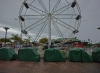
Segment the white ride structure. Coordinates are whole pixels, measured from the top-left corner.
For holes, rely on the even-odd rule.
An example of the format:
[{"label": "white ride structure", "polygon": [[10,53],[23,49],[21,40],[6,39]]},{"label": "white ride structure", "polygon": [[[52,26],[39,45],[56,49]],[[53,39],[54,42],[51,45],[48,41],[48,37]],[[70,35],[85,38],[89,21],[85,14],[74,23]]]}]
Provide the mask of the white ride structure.
[{"label": "white ride structure", "polygon": [[47,37],[47,32],[48,34],[48,41],[49,39],[48,43],[49,43],[48,45],[50,48],[52,36],[61,37],[64,42],[66,41],[65,38],[74,37],[72,36],[80,31],[78,31],[81,21],[81,12],[78,2],[75,0],[24,0],[24,1],[21,6],[19,13],[19,21],[21,28],[21,32],[27,36],[28,38],[29,36],[32,42],[36,41],[43,36],[43,37]]}]

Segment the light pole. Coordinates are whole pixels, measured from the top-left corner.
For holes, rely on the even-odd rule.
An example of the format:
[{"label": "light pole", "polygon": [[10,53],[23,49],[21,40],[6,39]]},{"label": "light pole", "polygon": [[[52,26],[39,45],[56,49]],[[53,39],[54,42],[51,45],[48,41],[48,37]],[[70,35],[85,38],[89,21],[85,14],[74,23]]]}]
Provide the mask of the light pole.
[{"label": "light pole", "polygon": [[100,30],[100,27],[96,28]]},{"label": "light pole", "polygon": [[9,28],[8,27],[4,27],[5,31],[6,29],[5,38],[5,46],[6,48],[6,43],[7,31]]},{"label": "light pole", "polygon": [[88,43],[90,49],[90,39],[88,39],[89,45]]}]

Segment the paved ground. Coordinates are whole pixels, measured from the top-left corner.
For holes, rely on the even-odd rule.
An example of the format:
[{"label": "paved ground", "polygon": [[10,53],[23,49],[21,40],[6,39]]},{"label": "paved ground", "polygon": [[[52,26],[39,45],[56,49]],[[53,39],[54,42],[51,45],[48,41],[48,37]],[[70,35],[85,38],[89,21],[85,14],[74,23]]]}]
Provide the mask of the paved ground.
[{"label": "paved ground", "polygon": [[12,61],[0,61],[0,73],[100,73],[100,63],[93,62],[91,63],[75,62],[69,62],[68,60],[65,62],[44,62],[42,58],[40,62],[24,62],[16,60]]}]

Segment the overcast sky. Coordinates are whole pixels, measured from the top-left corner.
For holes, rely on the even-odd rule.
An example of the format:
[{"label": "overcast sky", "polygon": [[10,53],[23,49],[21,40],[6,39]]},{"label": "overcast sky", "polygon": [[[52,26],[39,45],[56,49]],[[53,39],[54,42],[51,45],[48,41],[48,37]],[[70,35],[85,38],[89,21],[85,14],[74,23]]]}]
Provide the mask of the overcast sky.
[{"label": "overcast sky", "polygon": [[[96,29],[99,27],[100,27],[100,0],[77,0],[78,3],[80,7],[81,11],[81,13],[82,17],[80,26],[79,31],[74,37],[76,37],[81,40],[86,40],[87,42],[89,38],[93,43],[95,43],[100,42],[100,30]],[[11,34],[19,34],[20,36],[20,26],[19,21],[20,20],[15,20],[16,17],[18,19],[19,13],[20,8],[24,0],[0,0],[0,38],[6,37],[5,36],[5,30],[2,28],[5,27],[5,26],[11,28],[8,30],[8,34],[7,37],[11,37]],[[46,37],[47,34],[44,34],[46,35],[42,37]],[[55,37],[57,36],[53,35],[51,36]]]}]

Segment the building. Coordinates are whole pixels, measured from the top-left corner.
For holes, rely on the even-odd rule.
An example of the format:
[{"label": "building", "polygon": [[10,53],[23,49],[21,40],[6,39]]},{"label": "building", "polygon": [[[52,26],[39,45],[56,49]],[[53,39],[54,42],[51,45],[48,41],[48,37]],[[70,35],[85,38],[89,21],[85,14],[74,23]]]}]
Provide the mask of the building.
[{"label": "building", "polygon": [[74,47],[83,48],[83,45],[81,41],[74,41]]},{"label": "building", "polygon": [[[66,43],[65,41],[64,44],[62,44],[62,46],[69,47],[75,47],[82,48],[83,46],[83,44],[79,39],[75,38],[64,38],[66,39]],[[57,42],[58,40],[59,43],[63,43],[63,41],[60,37],[59,39],[55,40]]]}]

